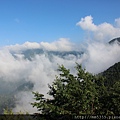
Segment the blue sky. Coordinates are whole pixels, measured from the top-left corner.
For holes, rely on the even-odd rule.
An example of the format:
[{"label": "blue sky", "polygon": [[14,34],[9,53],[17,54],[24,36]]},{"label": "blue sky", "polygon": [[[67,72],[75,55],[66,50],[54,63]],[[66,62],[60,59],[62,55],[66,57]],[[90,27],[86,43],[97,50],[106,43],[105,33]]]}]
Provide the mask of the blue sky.
[{"label": "blue sky", "polygon": [[95,25],[99,25],[105,22],[109,23],[113,25],[114,25],[114,23],[115,19],[120,18],[120,0],[0,0],[0,46],[2,46],[14,44],[22,44],[27,41],[32,42],[52,42],[57,40],[60,38],[69,38],[71,42],[80,43],[84,40],[86,33],[85,29],[81,28],[79,25],[75,25],[82,19],[80,18],[84,18],[87,16],[92,16]]}]

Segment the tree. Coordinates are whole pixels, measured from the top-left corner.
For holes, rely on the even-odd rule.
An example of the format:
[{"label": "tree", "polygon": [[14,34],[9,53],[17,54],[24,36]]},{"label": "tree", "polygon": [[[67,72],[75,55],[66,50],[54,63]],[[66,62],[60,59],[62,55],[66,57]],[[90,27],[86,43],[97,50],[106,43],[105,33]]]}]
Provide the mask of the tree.
[{"label": "tree", "polygon": [[62,65],[63,66],[59,66],[60,75],[58,77],[57,75],[52,85],[48,85],[48,86],[50,89],[48,93],[49,95],[53,97],[52,99],[48,99],[44,98],[44,95],[37,92],[33,92],[36,102],[32,103],[33,107],[37,107],[39,111],[41,111],[42,114],[67,114],[71,115],[90,114],[95,114],[95,113],[98,108],[98,93],[96,90],[97,87],[95,81],[96,81],[96,77],[93,75],[85,71],[85,69],[82,69],[81,65],[77,64],[75,68],[76,68],[77,72],[77,75],[73,75],[71,74],[69,69],[67,69]]}]

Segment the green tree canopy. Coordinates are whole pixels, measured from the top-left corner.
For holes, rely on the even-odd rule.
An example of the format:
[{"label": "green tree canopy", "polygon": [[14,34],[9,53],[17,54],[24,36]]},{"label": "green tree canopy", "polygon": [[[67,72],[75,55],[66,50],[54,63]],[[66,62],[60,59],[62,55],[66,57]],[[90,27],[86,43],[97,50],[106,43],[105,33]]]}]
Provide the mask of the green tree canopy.
[{"label": "green tree canopy", "polygon": [[76,68],[77,72],[77,75],[73,75],[71,74],[69,69],[67,69],[62,65],[63,66],[59,66],[60,75],[58,77],[57,75],[52,85],[48,85],[48,87],[50,88],[50,92],[49,90],[48,94],[53,97],[53,99],[48,99],[44,98],[44,95],[37,92],[33,92],[36,100],[37,102],[32,103],[33,107],[35,106],[36,107],[44,114],[54,113],[59,114],[73,114],[77,115],[82,114],[94,114],[95,110],[96,111],[98,104],[98,94],[96,90],[96,86],[97,87],[95,83],[96,77],[82,69],[81,65],[77,64]]}]

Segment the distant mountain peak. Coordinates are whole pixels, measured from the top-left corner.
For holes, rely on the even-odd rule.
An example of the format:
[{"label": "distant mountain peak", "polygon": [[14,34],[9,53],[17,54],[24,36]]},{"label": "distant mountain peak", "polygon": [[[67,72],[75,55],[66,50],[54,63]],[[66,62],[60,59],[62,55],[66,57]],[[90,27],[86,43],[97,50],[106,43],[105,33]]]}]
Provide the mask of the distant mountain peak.
[{"label": "distant mountain peak", "polygon": [[110,41],[109,40],[109,44],[111,44],[118,43],[116,44],[120,45],[120,37],[116,37],[118,38],[115,38]]}]

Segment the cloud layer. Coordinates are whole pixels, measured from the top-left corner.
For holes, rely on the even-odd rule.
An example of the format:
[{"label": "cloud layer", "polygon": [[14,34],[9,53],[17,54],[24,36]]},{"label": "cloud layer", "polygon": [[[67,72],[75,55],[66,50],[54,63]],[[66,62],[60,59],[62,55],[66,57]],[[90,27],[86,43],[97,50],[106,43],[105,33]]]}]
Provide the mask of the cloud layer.
[{"label": "cloud layer", "polygon": [[37,43],[35,42],[28,42],[28,41],[21,45],[18,44],[14,45],[6,46],[6,48],[12,51],[18,51],[18,52],[24,49],[24,50],[29,49],[31,49],[40,48],[44,50],[55,51],[69,51],[73,50],[74,46],[74,44],[70,42],[68,38],[61,38],[55,41],[50,43],[46,42]]}]

